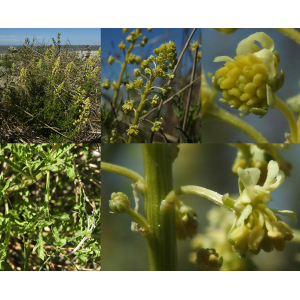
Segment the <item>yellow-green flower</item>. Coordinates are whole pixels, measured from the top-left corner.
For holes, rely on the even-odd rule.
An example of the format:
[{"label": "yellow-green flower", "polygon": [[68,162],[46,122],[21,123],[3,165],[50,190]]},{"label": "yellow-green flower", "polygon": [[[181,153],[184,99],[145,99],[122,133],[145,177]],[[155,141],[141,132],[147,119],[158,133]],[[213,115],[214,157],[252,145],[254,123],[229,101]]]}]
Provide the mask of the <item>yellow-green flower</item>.
[{"label": "yellow-green flower", "polygon": [[127,131],[127,135],[130,136],[137,136],[139,132],[138,127],[138,125],[135,125],[131,124],[130,123],[129,128]]},{"label": "yellow-green flower", "polygon": [[153,124],[153,127],[151,128],[152,132],[158,132],[164,129],[162,127],[162,123],[163,119],[161,117],[160,121],[156,120],[155,121]]},{"label": "yellow-green flower", "polygon": [[110,87],[110,83],[109,79],[105,78],[104,79],[102,85],[101,84],[102,88],[104,88],[105,90],[109,90]]},{"label": "yellow-green flower", "polygon": [[138,77],[135,81],[134,84],[137,88],[141,88],[143,85],[143,81],[142,77]]},{"label": "yellow-green flower", "polygon": [[115,60],[113,56],[109,56],[108,61],[109,65],[112,65],[113,64]]},{"label": "yellow-green flower", "polygon": [[[213,84],[218,90],[222,91],[222,97],[220,101],[228,104],[232,107],[244,112],[239,115],[246,116],[251,112],[261,117],[267,113],[269,107],[274,109],[275,105],[275,97],[274,92],[278,90],[283,84],[284,80],[284,75],[282,71],[279,78],[277,78],[278,73],[279,57],[276,51],[274,54],[274,41],[266,34],[261,31],[251,35],[239,43],[236,50],[237,56],[233,59],[227,56],[220,56],[215,58],[214,62],[220,62],[225,61],[225,66],[216,71],[215,75],[212,79]],[[262,50],[253,42],[258,41],[262,45]]]},{"label": "yellow-green flower", "polygon": [[[259,253],[261,249],[267,252],[271,252],[274,248],[278,251],[284,250],[286,241],[293,240],[293,230],[274,213],[279,214],[292,218],[296,222],[295,214],[291,211],[280,211],[269,208],[266,203],[272,201],[270,193],[278,188],[284,181],[285,177],[284,172],[280,170],[276,161],[270,161],[268,165],[268,172],[266,180],[262,187],[257,184],[261,173],[259,169],[255,168],[249,168],[244,170],[239,167],[237,171],[239,178],[240,195],[232,208],[235,212],[236,216],[236,220],[229,233],[228,238],[231,243],[240,256],[244,256],[249,250],[255,254]],[[224,195],[223,200],[226,204],[226,199],[229,195]]]},{"label": "yellow-green flower", "polygon": [[135,106],[134,104],[134,100],[125,100],[125,104],[122,107],[123,110],[126,115],[129,114],[131,114],[133,111]]},{"label": "yellow-green flower", "polygon": [[125,43],[122,41],[121,42],[118,46],[118,47],[120,50],[124,50],[126,47]]}]

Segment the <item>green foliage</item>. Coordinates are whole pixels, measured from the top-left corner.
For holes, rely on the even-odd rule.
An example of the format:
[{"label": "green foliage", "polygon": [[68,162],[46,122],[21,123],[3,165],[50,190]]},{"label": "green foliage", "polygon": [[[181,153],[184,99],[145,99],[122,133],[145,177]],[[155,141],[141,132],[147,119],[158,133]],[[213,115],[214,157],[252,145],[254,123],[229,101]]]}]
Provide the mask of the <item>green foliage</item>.
[{"label": "green foliage", "polygon": [[[101,229],[100,214],[100,160],[92,149],[92,144],[87,145],[63,144],[0,144],[0,269],[7,269],[7,265],[14,270],[57,270],[92,269],[100,267],[101,259],[101,244],[100,233]],[[75,253],[71,253],[84,237],[88,237]],[[93,218],[96,226],[92,226]]]},{"label": "green foliage", "polygon": [[[75,136],[77,132],[84,131],[87,125],[87,120],[91,117],[92,111],[96,109],[96,103],[100,102],[99,98],[100,92],[100,48],[93,58],[90,51],[81,52],[77,51],[69,52],[68,50],[69,44],[61,45],[59,33],[56,41],[53,37],[53,45],[49,46],[45,44],[41,44],[35,39],[30,43],[29,39],[26,39],[24,45],[18,49],[17,53],[9,53],[3,56],[0,60],[0,65],[7,69],[7,73],[5,82],[1,89],[0,99],[8,103],[10,112],[14,114],[19,123],[24,126],[30,126],[38,135],[43,137],[48,141],[54,142],[71,140]],[[58,130],[62,135],[57,134]],[[55,127],[56,132],[52,131]]]}]

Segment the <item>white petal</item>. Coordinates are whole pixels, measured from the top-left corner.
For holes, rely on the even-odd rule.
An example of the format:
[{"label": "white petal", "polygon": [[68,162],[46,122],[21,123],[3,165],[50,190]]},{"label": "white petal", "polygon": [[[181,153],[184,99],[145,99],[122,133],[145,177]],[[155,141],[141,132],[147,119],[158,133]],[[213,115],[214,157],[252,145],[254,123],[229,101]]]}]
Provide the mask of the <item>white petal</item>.
[{"label": "white petal", "polygon": [[264,189],[271,192],[275,190],[283,183],[285,179],[285,175],[283,171],[279,170],[279,167],[277,162],[275,161],[270,161],[268,165],[268,171],[267,178],[263,186]]},{"label": "white petal", "polygon": [[243,221],[244,223],[244,220],[248,218],[248,217],[252,211],[252,207],[249,203],[249,205],[247,205],[241,214],[236,223],[236,227],[240,226]]},{"label": "white petal", "polygon": [[267,49],[273,51],[274,49],[274,41],[268,35],[263,32],[258,32],[251,35],[239,43],[236,50],[237,55],[244,55],[250,53],[254,53],[252,46],[256,40],[258,42],[261,44],[262,48]]},{"label": "white petal", "polygon": [[246,190],[250,193],[251,193],[252,188],[255,186],[259,179],[260,175],[260,170],[257,168],[249,168],[244,170],[240,168],[238,168],[237,171],[238,175],[240,178]]},{"label": "white petal", "polygon": [[274,79],[277,75],[277,69],[275,65],[275,59],[274,55],[272,51],[266,49],[262,49],[254,54],[256,56],[262,59],[265,66],[266,66],[266,70],[268,75],[268,79],[270,80],[274,80]]},{"label": "white petal", "polygon": [[230,61],[232,62],[235,60],[233,59],[228,56],[219,56],[215,58],[214,61],[215,62],[221,62],[225,61],[226,62]]}]

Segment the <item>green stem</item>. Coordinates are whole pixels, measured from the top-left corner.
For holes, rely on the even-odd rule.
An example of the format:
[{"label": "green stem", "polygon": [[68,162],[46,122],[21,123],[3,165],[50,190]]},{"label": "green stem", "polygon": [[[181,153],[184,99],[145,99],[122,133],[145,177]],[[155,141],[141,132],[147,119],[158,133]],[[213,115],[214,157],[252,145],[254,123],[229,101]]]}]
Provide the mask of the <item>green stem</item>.
[{"label": "green stem", "polygon": [[300,116],[299,116],[297,121],[298,135],[298,141],[300,141]]},{"label": "green stem", "polygon": [[[7,222],[5,230],[5,235],[3,244],[4,248],[4,249],[0,251],[2,257],[4,255],[1,252],[4,252],[5,255],[4,256],[6,257],[8,249],[9,241],[10,237],[11,223],[11,216],[8,216],[9,220]],[[6,196],[4,196],[5,210],[5,215],[6,217],[9,213],[9,210],[8,201]],[[6,221],[7,220],[3,221],[6,222]]]},{"label": "green stem", "polygon": [[228,209],[228,206],[233,207],[235,203],[235,201],[231,199],[227,196],[226,199],[226,206],[222,200],[224,196],[208,189],[202,187],[189,185],[191,186],[183,186],[174,190],[169,193],[165,199],[166,202],[175,202],[177,196],[179,196],[183,194],[192,194],[200,196],[205,198],[219,205]]},{"label": "green stem", "polygon": [[7,189],[7,195],[13,192],[18,191],[27,187],[33,184],[38,181],[45,175],[47,171],[43,171],[37,175],[31,180],[27,180],[22,183],[11,187]]},{"label": "green stem", "polygon": [[144,186],[145,182],[143,177],[139,174],[127,168],[112,164],[103,162],[101,162],[101,170],[111,172],[116,173],[123,176],[127,177],[135,181],[136,182],[138,182],[138,186],[137,187],[142,194],[144,194]]},{"label": "green stem", "polygon": [[257,143],[268,143],[268,142],[262,135],[262,134],[255,129],[250,125],[239,118],[224,110],[220,108],[215,105],[212,105],[214,106],[206,110],[203,114],[203,121],[213,120],[217,120],[232,126],[241,131],[247,135],[251,138]]},{"label": "green stem", "polygon": [[145,212],[147,220],[153,232],[153,238],[148,240],[149,266],[151,270],[176,270],[177,266],[177,252],[175,222],[175,209],[173,205],[166,213],[164,209],[161,212],[161,207],[162,201],[172,189],[172,163],[176,149],[176,145],[142,144],[146,190],[145,195]]},{"label": "green stem", "polygon": [[297,30],[290,28],[277,28],[279,31],[283,33],[289,37],[293,40],[300,45],[300,32],[297,31]]},{"label": "green stem", "polygon": [[[135,113],[135,117],[132,125],[137,125],[141,114],[142,112],[143,106],[151,89],[151,86],[154,80],[155,79],[151,76],[150,80],[147,82],[145,91],[144,92],[141,98],[141,100],[138,108]],[[129,136],[128,143],[132,143],[133,136]]]},{"label": "green stem", "polygon": [[291,140],[293,143],[297,143],[298,141],[298,132],[297,123],[294,115],[292,111],[285,102],[284,102],[279,98],[276,95],[275,97],[276,101],[275,103],[275,107],[281,111],[283,113],[287,120],[288,121],[291,133]]},{"label": "green stem", "polygon": [[116,86],[116,87],[113,98],[112,102],[112,106],[115,107],[116,107],[116,103],[119,93],[120,88],[122,83],[123,76],[126,69],[127,61],[127,57],[128,59],[129,55],[133,49],[134,47],[134,43],[131,43],[130,47],[128,48],[124,62],[122,65],[118,80]]},{"label": "green stem", "polygon": [[130,208],[126,213],[134,219],[144,230],[144,231],[148,232],[150,231],[150,227],[146,219],[141,215],[136,212],[132,209]]},{"label": "green stem", "polygon": [[46,186],[45,201],[46,207],[48,211],[49,214],[49,208],[50,192],[50,171],[46,171]]}]

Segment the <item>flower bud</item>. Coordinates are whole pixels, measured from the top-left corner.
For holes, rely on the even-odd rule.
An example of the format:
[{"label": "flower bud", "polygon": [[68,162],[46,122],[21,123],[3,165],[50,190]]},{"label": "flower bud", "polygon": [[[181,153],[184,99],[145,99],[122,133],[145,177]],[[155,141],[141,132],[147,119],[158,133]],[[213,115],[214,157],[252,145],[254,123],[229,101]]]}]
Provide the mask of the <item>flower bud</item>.
[{"label": "flower bud", "polygon": [[111,196],[111,200],[109,200],[109,206],[111,210],[115,213],[123,213],[127,212],[130,208],[130,203],[128,198],[124,193],[120,192],[116,193],[114,191]]},{"label": "flower bud", "polygon": [[134,69],[134,76],[136,77],[141,75],[141,73],[140,69],[136,68],[138,69]]},{"label": "flower bud", "polygon": [[105,78],[104,79],[102,85],[101,85],[103,89],[108,90],[110,88],[110,84],[109,79]]},{"label": "flower bud", "polygon": [[215,249],[206,249],[202,248],[198,250],[197,255],[196,264],[197,262],[197,269],[200,271],[219,271],[223,263],[223,257],[219,258],[219,254],[217,253]]},{"label": "flower bud", "polygon": [[149,65],[149,61],[147,60],[143,60],[143,62],[141,64],[141,68],[144,69],[148,67]]},{"label": "flower bud", "polygon": [[109,65],[112,65],[113,64],[115,60],[113,56],[109,56],[108,61]]},{"label": "flower bud", "polygon": [[138,56],[135,57],[135,62],[137,65],[141,63],[141,56],[136,55]]},{"label": "flower bud", "polygon": [[152,73],[150,68],[146,68],[144,71],[146,75],[151,75]]},{"label": "flower bud", "polygon": [[120,50],[124,50],[126,47],[125,43],[122,41],[118,46],[118,47]]}]

